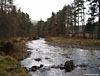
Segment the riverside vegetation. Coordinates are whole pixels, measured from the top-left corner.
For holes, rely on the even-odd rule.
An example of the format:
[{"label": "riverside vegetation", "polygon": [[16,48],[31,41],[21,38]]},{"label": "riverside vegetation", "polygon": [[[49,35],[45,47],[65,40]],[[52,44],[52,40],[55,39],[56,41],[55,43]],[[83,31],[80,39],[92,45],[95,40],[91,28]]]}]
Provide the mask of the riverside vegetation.
[{"label": "riverside vegetation", "polygon": [[33,40],[31,39],[38,37],[35,34],[35,30],[34,30],[35,28],[31,22],[30,18],[28,14],[23,12],[19,9],[18,10],[14,4],[13,5],[13,0],[0,0],[0,76],[30,76],[26,70],[21,67],[21,65],[20,61],[28,56],[29,52],[28,54],[25,43],[28,40]]},{"label": "riverside vegetation", "polygon": [[21,60],[27,57],[29,53],[27,51],[25,43],[27,40],[30,40],[30,38],[14,38],[16,39],[2,40],[0,42],[0,76],[30,76],[26,70],[21,67],[21,65],[20,60]]}]

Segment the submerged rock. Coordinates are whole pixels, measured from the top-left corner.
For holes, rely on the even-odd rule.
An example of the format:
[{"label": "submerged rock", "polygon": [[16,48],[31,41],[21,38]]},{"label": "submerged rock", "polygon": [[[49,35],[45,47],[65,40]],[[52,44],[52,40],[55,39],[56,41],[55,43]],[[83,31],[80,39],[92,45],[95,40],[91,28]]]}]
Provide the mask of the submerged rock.
[{"label": "submerged rock", "polygon": [[69,60],[71,61],[66,61],[64,67],[66,72],[69,72],[73,70],[75,66],[73,62],[73,60]]},{"label": "submerged rock", "polygon": [[45,59],[47,59],[47,60],[51,58],[46,57]]},{"label": "submerged rock", "polygon": [[98,66],[97,64],[97,69],[100,70],[100,63]]},{"label": "submerged rock", "polygon": [[88,65],[83,63],[77,66],[81,67],[87,67]]}]

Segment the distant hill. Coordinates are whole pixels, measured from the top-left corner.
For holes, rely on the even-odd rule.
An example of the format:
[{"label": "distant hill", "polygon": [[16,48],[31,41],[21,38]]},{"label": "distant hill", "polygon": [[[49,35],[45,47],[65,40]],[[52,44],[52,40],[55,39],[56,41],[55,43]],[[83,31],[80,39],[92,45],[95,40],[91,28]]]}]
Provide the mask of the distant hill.
[{"label": "distant hill", "polygon": [[30,21],[34,24],[32,25],[36,25],[38,21],[39,20],[32,20]]}]

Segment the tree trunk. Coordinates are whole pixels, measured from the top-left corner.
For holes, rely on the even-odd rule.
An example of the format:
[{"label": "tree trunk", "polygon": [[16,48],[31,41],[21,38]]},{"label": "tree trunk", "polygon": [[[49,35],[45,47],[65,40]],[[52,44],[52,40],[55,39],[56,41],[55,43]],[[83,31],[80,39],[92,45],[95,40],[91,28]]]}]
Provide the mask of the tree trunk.
[{"label": "tree trunk", "polygon": [[83,38],[87,38],[85,36],[85,14],[84,3],[83,4]]},{"label": "tree trunk", "polygon": [[5,12],[6,10],[6,5],[7,1],[5,0]]},{"label": "tree trunk", "polygon": [[100,0],[99,1],[99,19],[98,30],[98,39],[100,39]]}]

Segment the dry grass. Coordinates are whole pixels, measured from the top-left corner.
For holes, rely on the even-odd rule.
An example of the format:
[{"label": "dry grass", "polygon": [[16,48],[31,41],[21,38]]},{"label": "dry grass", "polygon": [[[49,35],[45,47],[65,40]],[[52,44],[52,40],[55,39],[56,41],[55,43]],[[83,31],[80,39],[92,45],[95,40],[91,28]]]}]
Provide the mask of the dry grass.
[{"label": "dry grass", "polygon": [[51,37],[47,38],[47,41],[51,41],[60,42],[65,42],[70,44],[74,44],[87,45],[100,45],[100,40],[94,39],[78,39],[74,38],[76,39],[71,38],[67,38],[59,37]]},{"label": "dry grass", "polygon": [[21,64],[18,60],[25,58],[27,56],[27,52],[25,44],[25,39],[19,38],[14,38],[16,39],[2,40],[0,42],[0,76],[30,76],[23,68],[22,70]]},{"label": "dry grass", "polygon": [[14,58],[10,56],[0,56],[0,76],[30,76],[25,70],[21,68],[20,62],[19,62]]}]

